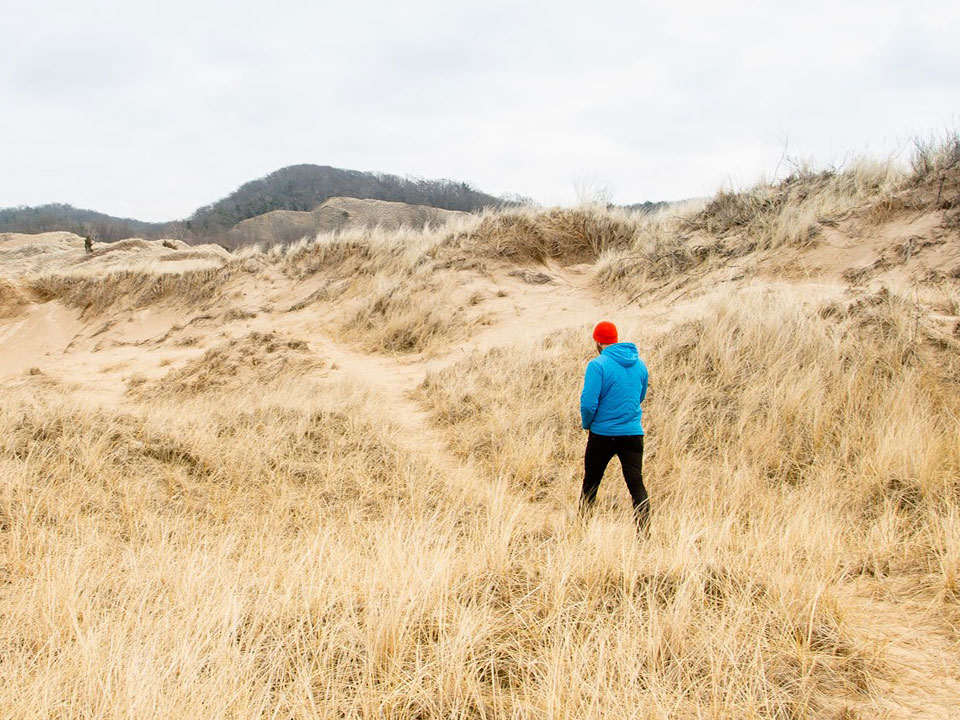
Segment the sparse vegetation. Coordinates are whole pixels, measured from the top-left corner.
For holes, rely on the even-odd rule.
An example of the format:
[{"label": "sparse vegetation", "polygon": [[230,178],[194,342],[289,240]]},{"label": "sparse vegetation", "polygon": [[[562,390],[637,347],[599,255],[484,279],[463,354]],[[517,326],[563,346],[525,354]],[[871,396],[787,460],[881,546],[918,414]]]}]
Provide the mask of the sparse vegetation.
[{"label": "sparse vegetation", "polygon": [[957,169],[960,164],[960,131],[946,132],[943,136],[926,139],[918,139],[914,141],[911,159],[911,167],[915,179],[922,182],[932,177],[938,180],[952,171],[955,176],[960,174]]},{"label": "sparse vegetation", "polygon": [[954,230],[960,213],[951,209],[960,204],[960,167],[954,161],[957,144],[955,133],[929,142],[917,142],[909,170],[891,161],[879,162],[861,157],[842,169],[816,170],[799,163],[792,174],[778,183],[762,182],[745,191],[721,190],[705,203],[691,202],[639,217],[633,243],[609,248],[598,261],[598,283],[630,297],[666,288],[669,292],[688,284],[691,279],[749,257],[753,259],[821,244],[824,235],[843,223],[858,223],[864,228],[873,228],[902,214],[945,210],[942,227]]},{"label": "sparse vegetation", "polygon": [[888,194],[904,181],[894,164],[860,160],[847,169],[818,171],[801,168],[782,181],[772,184],[762,183],[745,192],[720,191],[702,210],[687,220],[688,228],[720,238],[736,233],[741,246],[740,253],[814,241],[822,222],[835,222],[851,211],[884,202]]},{"label": "sparse vegetation", "polygon": [[[158,380],[147,383],[138,383],[136,387],[139,398],[153,398],[179,394],[188,396],[253,386],[268,386],[308,375],[324,366],[324,361],[313,353],[303,340],[287,338],[276,333],[254,331],[240,338],[227,341],[186,362]],[[183,348],[197,345],[197,336],[190,336],[177,344]]]},{"label": "sparse vegetation", "polygon": [[502,212],[485,216],[473,230],[466,235],[465,242],[475,253],[522,262],[542,262],[549,259],[567,262],[586,262],[594,260],[605,250],[628,247],[636,231],[636,221],[624,211],[610,210],[597,206],[585,206],[574,209],[556,209],[544,211],[529,209]]},{"label": "sparse vegetation", "polygon": [[139,307],[163,301],[193,306],[207,301],[223,288],[237,270],[233,265],[223,266],[206,261],[197,261],[195,270],[168,271],[160,267],[148,267],[126,270],[119,270],[106,274],[72,273],[53,273],[36,277],[30,283],[30,290],[43,300],[58,299],[69,305],[80,308],[92,316],[124,306]]}]

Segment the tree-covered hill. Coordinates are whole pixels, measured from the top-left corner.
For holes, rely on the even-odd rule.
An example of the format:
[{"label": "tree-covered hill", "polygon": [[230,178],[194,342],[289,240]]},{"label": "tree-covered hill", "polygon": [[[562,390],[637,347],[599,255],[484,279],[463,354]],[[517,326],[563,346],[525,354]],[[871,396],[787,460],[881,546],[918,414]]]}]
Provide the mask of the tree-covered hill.
[{"label": "tree-covered hill", "polygon": [[276,210],[311,211],[329,198],[346,197],[392,201],[468,212],[503,204],[503,200],[475,189],[468,184],[447,180],[431,180],[403,178],[397,176],[307,164],[286,167],[243,185],[225,198],[198,210],[185,222],[189,238],[214,238],[242,221]]},{"label": "tree-covered hill", "polygon": [[154,238],[161,237],[178,236],[182,231],[177,228],[178,223],[150,223],[128,218],[119,218],[91,210],[76,208],[68,204],[55,203],[32,207],[16,207],[0,209],[0,232],[25,233],[30,234],[57,231],[67,231],[82,236],[90,236],[98,241],[109,242],[132,237]]},{"label": "tree-covered hill", "polygon": [[224,198],[196,210],[188,219],[159,223],[152,223],[117,217],[60,203],[37,206],[0,209],[0,232],[37,233],[63,230],[107,242],[130,237],[176,237],[195,243],[224,241],[228,231],[240,222],[277,210],[312,211],[328,199],[338,197],[381,200],[470,212],[486,207],[519,204],[513,200],[505,200],[477,190],[466,183],[449,180],[428,180],[306,164],[285,167],[261,178],[246,183]]}]

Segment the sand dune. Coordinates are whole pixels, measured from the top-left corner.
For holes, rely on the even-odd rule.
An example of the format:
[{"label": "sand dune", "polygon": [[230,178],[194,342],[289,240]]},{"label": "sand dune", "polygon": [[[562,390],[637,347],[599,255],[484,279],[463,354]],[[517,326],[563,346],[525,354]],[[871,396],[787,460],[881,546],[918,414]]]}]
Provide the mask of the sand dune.
[{"label": "sand dune", "polygon": [[[0,378],[5,408],[0,419],[0,600],[0,640],[7,680],[0,706],[41,717],[68,706],[72,715],[207,714],[435,717],[627,717],[643,706],[657,717],[950,717],[960,701],[956,636],[960,481],[960,233],[953,215],[919,179],[853,191],[848,178],[817,177],[732,198],[721,193],[711,204],[642,217],[599,208],[485,214],[419,233],[369,201],[325,205],[325,212],[362,214],[362,227],[272,250],[229,253],[218,247],[132,239],[84,253],[82,239],[65,233],[0,236]],[[583,444],[575,407],[593,323],[612,318],[651,366],[646,473],[656,515],[650,540],[635,542],[617,467],[609,468],[597,519],[585,528],[573,520]]]},{"label": "sand dune", "polygon": [[238,223],[227,234],[225,245],[234,248],[245,245],[260,244],[265,246],[295,242],[305,237],[311,238],[318,234],[379,227],[387,231],[396,231],[402,228],[421,229],[425,227],[438,227],[458,217],[465,217],[465,213],[426,206],[378,200],[339,197],[328,199],[311,211],[272,211]]}]

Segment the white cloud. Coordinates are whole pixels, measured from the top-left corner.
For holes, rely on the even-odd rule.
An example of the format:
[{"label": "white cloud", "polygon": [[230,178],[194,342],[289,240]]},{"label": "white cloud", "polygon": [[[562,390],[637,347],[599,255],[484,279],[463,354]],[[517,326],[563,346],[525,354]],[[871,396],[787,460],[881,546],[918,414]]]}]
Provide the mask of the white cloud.
[{"label": "white cloud", "polygon": [[0,51],[0,206],[60,201],[147,219],[181,217],[244,182],[288,164],[304,162],[468,181],[487,191],[524,193],[546,202],[573,202],[578,179],[589,177],[610,187],[619,203],[707,194],[724,182],[748,183],[774,169],[787,137],[791,153],[827,163],[854,151],[890,152],[914,133],[923,134],[957,122],[960,10],[934,2],[771,2],[579,3],[488,2],[465,5],[426,0],[403,3],[254,2],[146,3],[98,0],[80,5],[50,0],[4,8],[5,42]]}]

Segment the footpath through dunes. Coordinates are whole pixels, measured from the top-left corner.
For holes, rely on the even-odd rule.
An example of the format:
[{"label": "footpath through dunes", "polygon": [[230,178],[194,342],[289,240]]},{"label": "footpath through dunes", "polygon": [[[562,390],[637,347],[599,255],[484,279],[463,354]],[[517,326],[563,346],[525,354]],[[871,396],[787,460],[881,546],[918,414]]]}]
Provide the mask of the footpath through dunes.
[{"label": "footpath through dunes", "polygon": [[[430,411],[413,396],[427,376],[477,352],[538,338],[567,327],[587,328],[595,319],[613,310],[612,304],[602,305],[590,288],[589,265],[564,268],[553,264],[537,268],[509,268],[467,279],[472,293],[484,295],[484,323],[468,327],[462,338],[443,349],[403,355],[364,352],[348,328],[343,332],[341,312],[328,304],[311,303],[294,310],[305,295],[304,285],[268,268],[227,281],[220,302],[198,308],[172,301],[131,308],[121,296],[111,308],[89,316],[56,300],[27,303],[15,322],[0,330],[6,339],[0,372],[10,381],[44,385],[85,398],[90,404],[135,404],[142,400],[144,388],[160,396],[183,389],[188,393],[244,387],[254,390],[281,377],[322,379],[324,384],[352,381],[376,394],[381,412],[404,431],[399,439],[413,454],[438,467],[472,494],[489,488],[479,480],[470,460],[450,453]],[[132,257],[132,265],[151,261],[149,254],[143,259]]]},{"label": "footpath through dunes", "polygon": [[[0,704],[44,716],[69,696],[78,716],[205,715],[215,706],[228,716],[628,717],[642,707],[652,717],[950,718],[960,699],[957,579],[960,575],[960,436],[955,339],[957,238],[943,220],[910,220],[908,234],[928,233],[901,252],[903,233],[888,224],[855,232],[859,217],[823,226],[838,255],[806,237],[773,249],[738,224],[707,237],[702,215],[631,219],[614,211],[594,210],[504,213],[437,234],[361,232],[269,251],[205,256],[166,272],[179,248],[129,243],[125,261],[99,271],[70,243],[52,273],[37,265],[5,277],[0,354],[3,389],[0,522],[4,552],[0,600],[16,611],[0,620],[0,644],[12,657]],[[645,410],[650,436],[645,473],[656,504],[651,537],[635,543],[617,463],[612,463],[593,523],[573,523],[583,447],[575,406],[584,363],[593,355],[588,330],[600,318],[613,318],[640,347],[654,378]],[[102,687],[117,689],[104,706]]]},{"label": "footpath through dunes", "polygon": [[[243,271],[218,250],[168,248],[160,241],[125,241],[84,256],[81,239],[67,234],[40,236],[7,236],[0,244],[4,262],[2,332],[2,376],[11,379],[26,374],[51,375],[81,386],[87,383],[121,393],[130,379],[156,378],[221,343],[252,333],[276,333],[305,343],[322,356],[332,356],[352,371],[366,370],[371,380],[400,395],[416,389],[430,369],[441,368],[468,354],[548,334],[564,327],[585,326],[616,309],[614,300],[602,304],[590,288],[590,266],[525,268],[502,268],[497,272],[464,273],[459,295],[468,287],[471,305],[482,305],[482,318],[466,317],[461,328],[457,296],[412,298],[433,304],[455,331],[455,339],[420,352],[362,351],[363,329],[353,329],[339,304],[313,298],[331,281],[325,276],[298,282],[267,266]],[[194,283],[216,285],[215,297],[194,302],[162,288],[169,279],[198,276]],[[32,259],[19,265],[8,260],[16,253]]]}]

